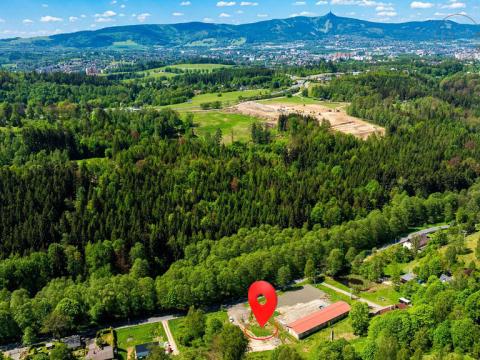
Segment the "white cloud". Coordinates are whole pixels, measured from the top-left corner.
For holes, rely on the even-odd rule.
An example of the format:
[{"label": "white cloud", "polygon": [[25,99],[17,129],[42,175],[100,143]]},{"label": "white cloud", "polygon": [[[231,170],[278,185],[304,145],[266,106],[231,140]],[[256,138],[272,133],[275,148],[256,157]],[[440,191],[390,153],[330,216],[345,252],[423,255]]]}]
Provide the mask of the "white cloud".
[{"label": "white cloud", "polygon": [[94,17],[99,18],[106,18],[113,17],[117,15],[117,13],[111,10],[108,10],[101,14],[95,14]]},{"label": "white cloud", "polygon": [[49,6],[49,5],[44,3],[45,4],[40,5],[44,8],[48,8]]},{"label": "white cloud", "polygon": [[328,1],[320,0],[322,1],[317,1],[316,3],[317,7],[319,5],[327,5],[328,3]]},{"label": "white cloud", "polygon": [[257,14],[257,17],[260,18],[266,18],[270,16],[267,14]]},{"label": "white cloud", "polygon": [[389,5],[378,5],[375,10],[378,12],[387,11],[394,11],[394,7]]},{"label": "white cloud", "polygon": [[79,18],[75,16],[70,16],[69,18],[69,22],[74,23],[72,22],[77,22],[75,21],[79,20]]},{"label": "white cloud", "polygon": [[257,2],[252,2],[246,1],[242,1],[240,4],[240,6],[257,6],[260,4]]},{"label": "white cloud", "polygon": [[117,4],[117,0],[113,0],[109,3],[112,5],[113,5]]},{"label": "white cloud", "polygon": [[410,6],[412,9],[428,9],[434,7],[434,5],[433,3],[417,1],[415,1],[411,3]]},{"label": "white cloud", "polygon": [[29,24],[33,24],[34,22],[33,20],[29,19],[24,19],[22,22],[22,23],[27,25]]},{"label": "white cloud", "polygon": [[121,4],[120,7],[121,9],[125,9],[126,7],[126,5],[125,4]]},{"label": "white cloud", "polygon": [[297,1],[292,4],[295,6],[304,6],[308,4],[304,1]]},{"label": "white cloud", "polygon": [[206,18],[203,19],[203,22],[210,23],[210,22],[214,22],[215,21],[211,18],[206,17]]},{"label": "white cloud", "polygon": [[237,3],[233,1],[227,2],[229,1],[219,1],[216,6],[219,7],[229,7],[237,5],[235,4]]},{"label": "white cloud", "polygon": [[61,18],[52,16],[49,15],[41,17],[40,21],[43,22],[47,23],[54,22],[61,22],[64,20]]},{"label": "white cloud", "polygon": [[394,17],[398,15],[397,12],[393,11],[381,11],[377,13],[378,16],[387,17]]},{"label": "white cloud", "polygon": [[0,18],[0,23],[5,23],[5,20],[2,18]]},{"label": "white cloud", "polygon": [[191,2],[189,1],[182,1],[180,4],[180,6],[190,6],[191,4]]},{"label": "white cloud", "polygon": [[139,22],[144,22],[152,15],[149,13],[143,13],[136,16],[136,17]]},{"label": "white cloud", "polygon": [[113,18],[109,17],[97,17],[95,20],[95,22],[100,23],[105,23],[114,22],[115,20]]},{"label": "white cloud", "polygon": [[441,8],[444,9],[459,9],[466,8],[466,4],[461,2],[456,1],[454,0],[455,1],[450,1],[450,4],[442,5]]},{"label": "white cloud", "polygon": [[85,14],[81,14],[80,16],[83,20],[84,19],[87,17]]},{"label": "white cloud", "polygon": [[184,13],[180,12],[174,12],[173,14],[172,12],[172,16],[179,17],[184,16]]},{"label": "white cloud", "polygon": [[231,16],[230,14],[226,13],[222,13],[218,16],[221,18],[230,18]]}]

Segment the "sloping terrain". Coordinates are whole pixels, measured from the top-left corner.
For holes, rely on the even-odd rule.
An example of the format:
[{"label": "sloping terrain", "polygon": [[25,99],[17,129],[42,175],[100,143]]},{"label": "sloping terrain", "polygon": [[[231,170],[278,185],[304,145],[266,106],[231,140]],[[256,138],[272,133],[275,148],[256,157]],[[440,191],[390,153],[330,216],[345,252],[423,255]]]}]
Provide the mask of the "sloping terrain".
[{"label": "sloping terrain", "polygon": [[[198,22],[162,25],[137,25],[106,28],[94,31],[84,31],[68,34],[61,34],[48,37],[34,38],[28,40],[31,44],[39,46],[53,46],[75,48],[98,48],[112,46],[116,44],[127,43],[137,44],[141,46],[208,46],[218,46],[246,44],[277,43],[299,41],[313,41],[332,36],[354,36],[375,39],[387,39],[419,41],[441,39],[473,39],[480,31],[480,26],[461,24],[451,21],[434,21],[399,23],[377,23],[350,18],[340,17],[330,13],[321,17],[296,17],[285,19],[264,21],[250,24],[235,25],[203,23]],[[25,44],[25,39],[10,39],[0,41],[6,44]]]}]

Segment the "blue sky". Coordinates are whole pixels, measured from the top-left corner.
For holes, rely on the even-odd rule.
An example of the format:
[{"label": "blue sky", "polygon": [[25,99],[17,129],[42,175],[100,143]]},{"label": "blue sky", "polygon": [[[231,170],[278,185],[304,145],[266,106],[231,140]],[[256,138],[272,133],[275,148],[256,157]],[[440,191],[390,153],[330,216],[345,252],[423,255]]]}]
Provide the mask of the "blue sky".
[{"label": "blue sky", "polygon": [[[377,0],[246,0],[242,1],[194,0],[0,0],[0,38],[19,36],[25,37],[45,35],[83,30],[93,30],[109,26],[148,23],[170,23],[196,21],[237,24],[276,18],[283,18],[300,15],[309,16],[319,16],[331,11],[338,15],[383,22],[399,22],[432,19],[443,19],[447,14],[462,13],[479,18],[480,10],[480,0],[441,0],[437,1],[425,0],[418,1],[396,0],[375,1]],[[462,16],[453,20],[463,21]]]}]

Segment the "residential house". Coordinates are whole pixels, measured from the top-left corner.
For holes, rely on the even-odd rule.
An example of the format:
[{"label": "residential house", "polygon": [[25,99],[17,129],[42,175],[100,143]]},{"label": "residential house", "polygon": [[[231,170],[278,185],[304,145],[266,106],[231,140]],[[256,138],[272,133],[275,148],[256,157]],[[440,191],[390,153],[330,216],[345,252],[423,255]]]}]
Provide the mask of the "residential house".
[{"label": "residential house", "polygon": [[135,359],[145,359],[150,353],[152,349],[152,347],[159,346],[159,343],[157,342],[150,342],[152,343],[148,343],[137,345],[135,347]]}]

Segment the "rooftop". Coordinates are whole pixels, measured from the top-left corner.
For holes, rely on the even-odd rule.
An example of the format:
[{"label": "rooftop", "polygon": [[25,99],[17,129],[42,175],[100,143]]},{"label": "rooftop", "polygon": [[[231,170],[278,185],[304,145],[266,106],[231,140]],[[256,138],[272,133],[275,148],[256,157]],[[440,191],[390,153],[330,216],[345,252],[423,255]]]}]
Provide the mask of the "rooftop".
[{"label": "rooftop", "polygon": [[408,281],[414,280],[416,278],[415,274],[411,273],[408,273],[403,275],[402,274],[401,279],[407,282]]},{"label": "rooftop", "polygon": [[298,334],[300,334],[312,329],[336,318],[349,312],[350,310],[350,306],[347,302],[340,301],[324,308],[294,322],[288,325],[290,328]]},{"label": "rooftop", "polygon": [[152,348],[152,347],[159,346],[159,343],[157,342],[150,342],[152,343],[148,343],[137,345],[135,347],[135,351],[138,357],[139,356],[145,356],[149,354]]}]

